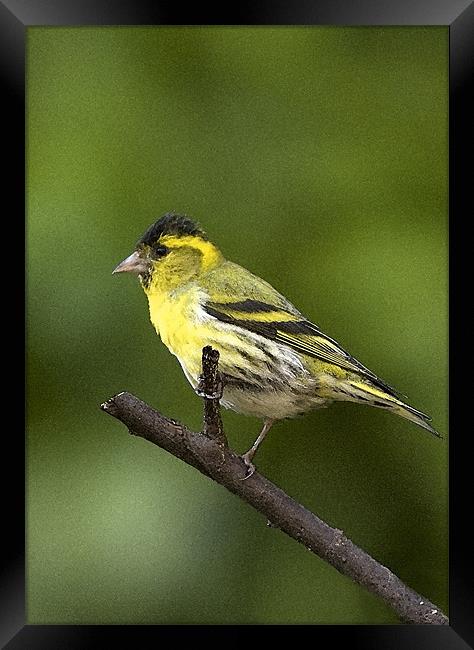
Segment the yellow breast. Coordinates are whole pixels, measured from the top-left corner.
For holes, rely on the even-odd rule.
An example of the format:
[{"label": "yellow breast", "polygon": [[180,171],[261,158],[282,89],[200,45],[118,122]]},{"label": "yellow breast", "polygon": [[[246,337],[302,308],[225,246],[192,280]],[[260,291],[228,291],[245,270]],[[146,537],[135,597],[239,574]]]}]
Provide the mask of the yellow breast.
[{"label": "yellow breast", "polygon": [[174,356],[178,358],[190,382],[194,384],[200,374],[201,364],[201,352],[203,345],[201,328],[197,327],[200,309],[200,292],[196,289],[195,291],[175,292],[168,294],[154,293],[148,295],[150,318],[152,323],[163,342]]}]

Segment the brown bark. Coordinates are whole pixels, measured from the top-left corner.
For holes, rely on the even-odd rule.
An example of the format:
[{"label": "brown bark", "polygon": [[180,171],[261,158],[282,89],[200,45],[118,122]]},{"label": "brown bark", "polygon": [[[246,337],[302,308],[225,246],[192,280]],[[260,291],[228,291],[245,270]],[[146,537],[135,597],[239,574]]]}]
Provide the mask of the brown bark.
[{"label": "brown bark", "polygon": [[198,469],[202,473],[240,497],[264,515],[272,527],[279,528],[339,571],[381,598],[397,613],[401,620],[408,623],[449,625],[448,618],[438,607],[403,583],[391,570],[381,564],[347,538],[342,531],[331,527],[293,499],[257,471],[246,479],[247,467],[238,455],[229,448],[223,431],[219,408],[219,399],[222,394],[222,386],[218,371],[218,353],[207,346],[203,351],[203,374],[198,391],[205,401],[203,433],[194,432],[178,422],[162,415],[128,392],[123,392],[111,398],[100,406],[103,410],[119,420],[128,428],[131,434],[144,438]]}]

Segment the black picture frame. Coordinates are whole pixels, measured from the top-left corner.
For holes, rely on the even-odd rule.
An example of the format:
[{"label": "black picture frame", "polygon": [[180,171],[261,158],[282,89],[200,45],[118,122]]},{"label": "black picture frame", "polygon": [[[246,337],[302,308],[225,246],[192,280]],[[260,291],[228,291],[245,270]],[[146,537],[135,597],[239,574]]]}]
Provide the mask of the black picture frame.
[{"label": "black picture frame", "polygon": [[[449,27],[450,103],[449,115],[450,145],[450,442],[450,626],[310,626],[311,642],[328,640],[332,645],[345,643],[352,648],[422,648],[455,650],[474,646],[474,611],[471,537],[468,531],[472,508],[470,477],[470,427],[463,427],[462,409],[469,406],[469,384],[461,379],[467,351],[466,294],[462,288],[462,278],[463,248],[468,242],[462,231],[463,225],[473,214],[470,192],[472,181],[472,74],[474,58],[474,3],[469,0],[311,0],[244,2],[207,8],[200,3],[189,9],[172,2],[143,2],[129,0],[0,0],[0,73],[4,119],[3,223],[17,231],[4,236],[3,243],[11,257],[4,280],[6,291],[4,306],[12,332],[18,336],[17,313],[22,313],[21,288],[12,287],[21,275],[18,271],[25,211],[25,33],[27,27],[35,25],[181,25],[266,25],[444,25]],[[3,411],[14,413],[11,423],[3,428],[3,536],[2,571],[0,585],[0,643],[8,649],[108,647],[116,643],[142,648],[154,645],[172,633],[174,642],[194,639],[205,631],[205,627],[131,626],[25,626],[25,497],[24,428],[18,415],[23,410],[18,396],[22,391],[14,384]],[[233,642],[247,644],[250,636],[263,631],[267,640],[271,625],[260,630],[246,627],[233,630]],[[22,365],[18,360],[4,366],[10,380],[12,369]],[[300,626],[291,630],[292,635],[299,632]],[[466,336],[461,335],[464,323]]]}]

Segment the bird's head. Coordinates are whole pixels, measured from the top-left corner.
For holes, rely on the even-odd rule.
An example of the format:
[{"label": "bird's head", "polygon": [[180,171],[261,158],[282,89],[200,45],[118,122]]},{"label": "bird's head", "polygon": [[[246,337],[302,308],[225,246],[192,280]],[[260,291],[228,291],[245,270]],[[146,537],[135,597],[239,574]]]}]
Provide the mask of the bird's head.
[{"label": "bird's head", "polygon": [[217,247],[209,241],[206,235],[197,224],[187,217],[173,213],[167,213],[150,226],[137,243],[134,252],[120,263],[112,273],[130,272],[138,275],[145,292],[157,291],[168,291],[174,289],[198,276],[221,262],[223,258]]}]

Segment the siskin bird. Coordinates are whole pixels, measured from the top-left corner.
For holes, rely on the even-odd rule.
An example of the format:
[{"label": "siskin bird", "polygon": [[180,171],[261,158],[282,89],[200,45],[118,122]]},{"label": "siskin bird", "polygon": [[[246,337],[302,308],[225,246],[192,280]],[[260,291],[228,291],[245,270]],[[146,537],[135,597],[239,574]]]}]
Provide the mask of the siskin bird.
[{"label": "siskin bird", "polygon": [[227,260],[196,223],[184,216],[169,212],[152,224],[138,242],[133,253],[118,265],[113,273],[130,272],[137,274],[148,300],[151,322],[169,351],[177,357],[188,380],[196,391],[201,371],[202,348],[209,344],[220,353],[219,367],[224,385],[222,405],[237,412],[263,419],[264,425],[254,444],[242,457],[252,473],[254,469],[252,461],[259,446],[275,421],[294,417],[336,401],[350,401],[385,409],[409,420],[439,436],[429,423],[429,417],[400,400],[397,392],[348,353],[333,339],[322,332],[319,327],[308,320],[282,295],[267,282],[237,264]]}]

